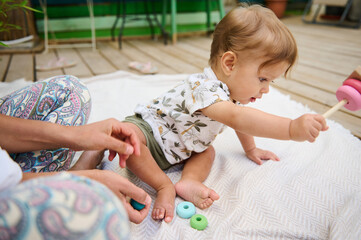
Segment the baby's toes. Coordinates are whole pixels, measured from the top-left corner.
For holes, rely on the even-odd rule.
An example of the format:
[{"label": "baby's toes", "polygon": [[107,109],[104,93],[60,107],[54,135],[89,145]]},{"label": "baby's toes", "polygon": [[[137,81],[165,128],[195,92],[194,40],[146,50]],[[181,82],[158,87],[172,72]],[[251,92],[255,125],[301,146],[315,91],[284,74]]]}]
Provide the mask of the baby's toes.
[{"label": "baby's toes", "polygon": [[153,208],[152,217],[152,218],[156,220],[160,220],[164,218],[164,216],[165,210],[162,208],[155,208],[154,210]]},{"label": "baby's toes", "polygon": [[174,207],[171,205],[170,205],[166,208],[165,219],[164,217],[165,222],[169,223],[170,222],[172,221],[174,213]]}]

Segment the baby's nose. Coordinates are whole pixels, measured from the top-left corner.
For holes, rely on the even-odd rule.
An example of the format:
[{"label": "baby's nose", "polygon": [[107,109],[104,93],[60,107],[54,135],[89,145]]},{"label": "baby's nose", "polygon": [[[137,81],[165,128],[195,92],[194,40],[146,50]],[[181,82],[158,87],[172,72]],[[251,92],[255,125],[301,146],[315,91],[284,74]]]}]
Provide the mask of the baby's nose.
[{"label": "baby's nose", "polygon": [[269,91],[269,85],[266,85],[268,86],[263,87],[260,92],[263,93],[268,93]]}]

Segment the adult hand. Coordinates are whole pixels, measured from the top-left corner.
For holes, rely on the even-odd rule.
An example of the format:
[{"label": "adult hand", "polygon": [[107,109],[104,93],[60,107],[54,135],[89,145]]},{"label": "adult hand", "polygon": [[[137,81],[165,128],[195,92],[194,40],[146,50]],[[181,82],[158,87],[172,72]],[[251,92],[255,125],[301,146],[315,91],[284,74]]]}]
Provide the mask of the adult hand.
[{"label": "adult hand", "polygon": [[[145,218],[147,216],[151,206],[151,199],[149,195],[142,189],[136,186],[127,179],[114,172],[107,170],[85,170],[83,171],[72,171],[72,173],[84,175],[84,174],[93,179],[106,185],[122,202],[128,214],[130,221],[131,221],[137,224],[141,223]],[[143,209],[139,211],[133,208],[128,201],[126,197],[131,198],[140,203],[146,205]],[[88,172],[83,174],[82,172]]]},{"label": "adult hand", "polygon": [[109,119],[81,126],[71,127],[69,132],[74,140],[72,145],[69,147],[75,150],[99,150],[110,149],[109,160],[113,160],[117,153],[119,156],[119,160],[121,167],[125,167],[125,161],[130,155],[134,154],[139,157],[140,153],[140,143],[138,138],[133,130],[125,126],[125,124],[115,119]]},{"label": "adult hand", "polygon": [[12,117],[0,114],[0,145],[10,153],[16,153],[40,150],[42,149],[69,148],[76,150],[110,150],[110,161],[114,158],[117,152],[123,165],[130,154],[140,155],[140,144],[136,133],[125,124],[115,119],[109,119],[81,126],[65,126],[58,124],[36,120],[31,120]]}]

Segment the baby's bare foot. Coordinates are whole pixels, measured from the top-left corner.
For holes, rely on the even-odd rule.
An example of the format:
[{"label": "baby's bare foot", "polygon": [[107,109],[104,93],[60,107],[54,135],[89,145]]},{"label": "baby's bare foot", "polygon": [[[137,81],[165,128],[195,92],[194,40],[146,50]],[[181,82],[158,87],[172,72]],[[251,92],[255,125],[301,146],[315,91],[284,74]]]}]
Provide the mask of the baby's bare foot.
[{"label": "baby's bare foot", "polygon": [[168,223],[172,221],[174,213],[174,209],[175,195],[176,195],[175,190],[173,185],[170,185],[162,189],[157,192],[157,198],[156,198],[152,213],[152,218],[155,220],[160,220],[164,219],[164,221]]},{"label": "baby's bare foot", "polygon": [[194,180],[190,180],[186,179],[187,180],[182,180],[178,182],[175,186],[176,192],[179,196],[188,201],[192,202],[193,204],[201,209],[204,209],[210,207],[213,203],[214,201],[219,199],[219,195],[213,190],[207,187],[200,182]]}]

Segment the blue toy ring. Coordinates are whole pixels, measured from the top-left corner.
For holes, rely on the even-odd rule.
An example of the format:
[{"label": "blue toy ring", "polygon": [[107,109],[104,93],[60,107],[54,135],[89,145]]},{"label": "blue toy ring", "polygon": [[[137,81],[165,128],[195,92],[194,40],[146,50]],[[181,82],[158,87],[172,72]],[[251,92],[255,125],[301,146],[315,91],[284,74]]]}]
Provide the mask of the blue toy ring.
[{"label": "blue toy ring", "polygon": [[200,214],[195,214],[197,215],[193,215],[190,221],[190,224],[192,228],[199,230],[203,230],[207,227],[208,223],[207,218],[204,216]]},{"label": "blue toy ring", "polygon": [[145,206],[145,205],[138,202],[133,199],[132,200],[131,198],[130,203],[134,209],[138,210],[138,211],[142,210]]},{"label": "blue toy ring", "polygon": [[183,202],[182,202],[177,205],[176,211],[179,217],[187,219],[193,216],[196,212],[196,210],[194,204],[190,202],[185,202],[187,201]]}]

